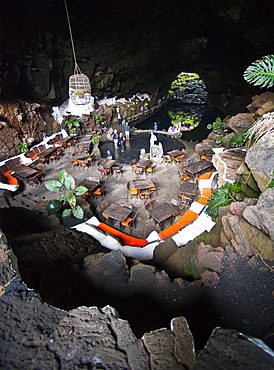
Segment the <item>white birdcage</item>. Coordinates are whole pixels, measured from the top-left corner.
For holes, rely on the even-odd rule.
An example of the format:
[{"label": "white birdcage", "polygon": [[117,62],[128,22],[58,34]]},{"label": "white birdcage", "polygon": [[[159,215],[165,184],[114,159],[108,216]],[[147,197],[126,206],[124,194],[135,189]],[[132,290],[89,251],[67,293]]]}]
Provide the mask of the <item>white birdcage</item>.
[{"label": "white birdcage", "polygon": [[71,99],[74,104],[79,105],[89,104],[91,100],[91,88],[89,78],[79,70],[78,66],[76,73],[70,76],[69,81],[69,95]]}]

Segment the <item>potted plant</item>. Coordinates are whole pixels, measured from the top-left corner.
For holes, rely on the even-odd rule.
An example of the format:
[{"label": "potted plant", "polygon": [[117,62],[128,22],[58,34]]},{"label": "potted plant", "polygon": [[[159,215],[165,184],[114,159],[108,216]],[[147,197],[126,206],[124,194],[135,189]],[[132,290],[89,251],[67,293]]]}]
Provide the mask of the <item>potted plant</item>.
[{"label": "potted plant", "polygon": [[75,182],[74,178],[63,169],[60,172],[57,180],[51,180],[44,182],[47,189],[53,192],[60,192],[61,196],[57,199],[50,200],[47,205],[46,208],[49,213],[53,213],[60,212],[62,209],[61,217],[65,217],[70,215],[72,213],[75,218],[82,219],[84,215],[83,209],[77,203],[76,197],[82,195],[88,191],[87,187],[81,186],[75,187]]}]

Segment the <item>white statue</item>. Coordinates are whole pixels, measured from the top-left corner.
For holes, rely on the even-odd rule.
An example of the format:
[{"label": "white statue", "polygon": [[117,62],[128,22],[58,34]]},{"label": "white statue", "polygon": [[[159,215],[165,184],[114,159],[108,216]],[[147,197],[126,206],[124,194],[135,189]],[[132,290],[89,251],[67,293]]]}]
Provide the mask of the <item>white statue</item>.
[{"label": "white statue", "polygon": [[156,135],[152,132],[151,131],[150,144],[150,149],[151,149],[153,145],[154,147],[156,140],[157,142],[157,138]]}]

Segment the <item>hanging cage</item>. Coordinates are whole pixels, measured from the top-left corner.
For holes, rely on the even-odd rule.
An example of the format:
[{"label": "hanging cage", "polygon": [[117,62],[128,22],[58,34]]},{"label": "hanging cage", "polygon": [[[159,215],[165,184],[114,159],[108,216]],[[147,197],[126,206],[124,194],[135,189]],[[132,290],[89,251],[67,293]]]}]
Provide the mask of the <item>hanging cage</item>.
[{"label": "hanging cage", "polygon": [[78,67],[74,72],[74,74],[70,76],[69,81],[69,94],[71,99],[74,104],[79,105],[89,104],[91,100],[91,88],[89,79],[85,74],[81,73],[80,69]]}]

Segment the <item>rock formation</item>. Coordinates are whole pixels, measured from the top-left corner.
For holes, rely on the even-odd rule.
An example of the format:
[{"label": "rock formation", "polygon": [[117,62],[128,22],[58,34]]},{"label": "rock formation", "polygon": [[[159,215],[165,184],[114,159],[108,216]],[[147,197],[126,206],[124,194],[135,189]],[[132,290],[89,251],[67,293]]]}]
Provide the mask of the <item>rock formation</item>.
[{"label": "rock formation", "polygon": [[[250,3],[246,0],[239,2],[213,1],[205,3],[201,0],[193,2],[178,1],[172,2],[165,0],[158,4],[141,1],[125,6],[105,0],[99,5],[81,1],[76,3],[68,1],[68,7],[79,68],[91,79],[92,95],[98,97],[128,97],[138,92],[151,94],[154,103],[166,93],[171,83],[180,72],[197,72],[205,81],[211,104],[230,114],[238,113],[242,108],[259,89],[250,86],[242,77],[244,71],[253,61],[274,51],[269,33],[273,17],[273,6],[269,1],[262,6],[260,2]],[[73,72],[74,63],[64,3],[51,0],[41,1],[29,0],[25,2],[17,0],[3,4],[1,15],[1,94],[6,97],[19,97],[49,104],[60,105],[68,96],[68,78]]]}]

